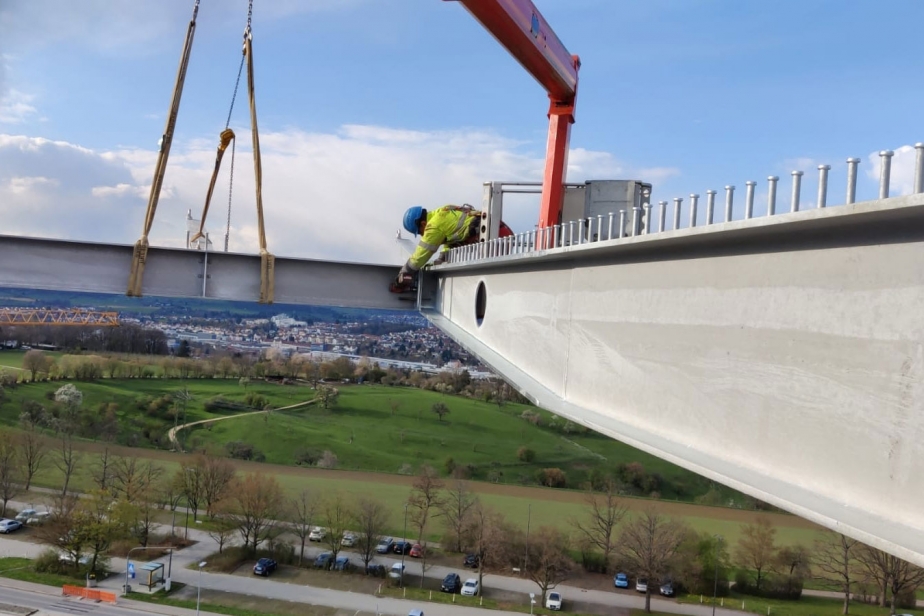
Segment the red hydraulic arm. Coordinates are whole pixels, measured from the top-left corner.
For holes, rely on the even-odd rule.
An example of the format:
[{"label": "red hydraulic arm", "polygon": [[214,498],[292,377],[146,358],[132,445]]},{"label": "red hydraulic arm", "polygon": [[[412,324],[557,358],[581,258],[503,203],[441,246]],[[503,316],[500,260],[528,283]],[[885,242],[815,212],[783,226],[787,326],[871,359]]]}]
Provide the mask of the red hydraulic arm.
[{"label": "red hydraulic arm", "polygon": [[560,223],[570,137],[570,128],[573,123],[578,81],[579,57],[569,53],[530,0],[458,0],[521,64],[546,90],[550,99],[548,144],[542,190],[539,227],[547,227]]}]

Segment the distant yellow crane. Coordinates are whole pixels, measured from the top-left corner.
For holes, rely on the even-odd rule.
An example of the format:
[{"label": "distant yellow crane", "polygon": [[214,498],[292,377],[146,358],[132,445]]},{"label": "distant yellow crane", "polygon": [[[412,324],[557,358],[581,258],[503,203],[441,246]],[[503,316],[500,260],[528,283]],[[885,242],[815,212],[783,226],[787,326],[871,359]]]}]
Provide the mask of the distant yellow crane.
[{"label": "distant yellow crane", "polygon": [[80,326],[115,327],[120,325],[117,312],[109,312],[80,309],[46,309],[0,308],[0,326],[30,326],[47,325]]}]

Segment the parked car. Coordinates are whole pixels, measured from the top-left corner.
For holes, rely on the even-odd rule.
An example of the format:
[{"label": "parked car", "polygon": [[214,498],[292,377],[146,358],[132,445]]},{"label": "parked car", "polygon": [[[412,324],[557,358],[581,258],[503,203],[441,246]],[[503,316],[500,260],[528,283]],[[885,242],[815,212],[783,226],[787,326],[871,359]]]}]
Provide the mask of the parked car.
[{"label": "parked car", "polygon": [[391,537],[383,537],[378,544],[376,548],[376,552],[380,554],[386,554],[390,552],[394,543],[394,539]]},{"label": "parked car", "polygon": [[424,548],[420,543],[415,543],[410,549],[409,554],[411,557],[418,558],[422,558],[424,555]]},{"label": "parked car", "polygon": [[618,588],[629,588],[629,583],[628,576],[624,573],[617,573],[614,579],[614,586]]},{"label": "parked car", "polygon": [[394,553],[399,554],[408,554],[411,549],[411,543],[405,540],[400,540],[395,542],[392,548]]},{"label": "parked car", "polygon": [[334,564],[334,570],[339,571],[350,571],[350,561],[349,557],[345,556],[338,556]]},{"label": "parked car", "polygon": [[389,571],[389,577],[399,579],[403,577],[403,574],[406,568],[402,563],[399,562],[392,565]]},{"label": "parked car", "polygon": [[309,541],[313,541],[320,542],[325,538],[326,534],[326,529],[319,527],[315,527],[311,529],[308,537]]},{"label": "parked car", "polygon": [[[74,556],[67,552],[59,552],[59,561],[63,563],[70,564],[74,564]],[[81,555],[78,560],[77,563],[82,566],[85,566],[89,564],[91,560],[91,555]]]},{"label": "parked car", "polygon": [[333,558],[332,554],[329,552],[322,552],[316,559],[314,566],[315,568],[324,569],[329,569]]},{"label": "parked car", "polygon": [[345,532],[341,541],[341,545],[345,547],[353,547],[356,542],[356,536],[350,532]]},{"label": "parked car", "polygon": [[466,596],[474,596],[478,595],[479,591],[479,581],[475,578],[470,578],[465,581],[462,587],[461,591],[461,595]]},{"label": "parked car", "polygon": [[253,569],[253,574],[268,577],[271,572],[275,572],[278,566],[276,561],[270,558],[260,558],[254,566]]},{"label": "parked car", "polygon": [[26,524],[30,526],[40,525],[48,521],[51,516],[51,512],[38,512],[33,515],[26,520]]},{"label": "parked car", "polygon": [[480,562],[479,555],[472,553],[470,553],[465,556],[463,563],[463,567],[478,568]]},{"label": "parked car", "polygon": [[553,591],[548,594],[546,601],[546,608],[550,610],[561,610],[562,604],[562,594],[556,591]]},{"label": "parked car", "polygon": [[460,576],[455,573],[449,573],[443,578],[440,588],[442,592],[455,593],[461,591],[462,584]]},{"label": "parked car", "polygon": [[669,581],[662,585],[661,585],[659,590],[661,595],[669,597],[674,596],[675,591],[674,589],[673,582]]},{"label": "parked car", "polygon": [[14,519],[24,524],[26,524],[29,518],[38,513],[35,509],[28,508],[21,511]]},{"label": "parked car", "polygon": [[16,520],[8,519],[0,519],[0,533],[7,534],[14,532],[22,528],[22,523]]},{"label": "parked car", "polygon": [[384,578],[386,575],[386,567],[381,564],[369,564],[366,570],[366,575]]},{"label": "parked car", "polygon": [[418,609],[413,609],[409,611],[409,615],[407,616],[424,616],[424,612],[422,610]]},{"label": "parked car", "polygon": [[642,593],[647,593],[648,589],[647,578],[639,578],[636,582],[635,588],[637,592]]}]

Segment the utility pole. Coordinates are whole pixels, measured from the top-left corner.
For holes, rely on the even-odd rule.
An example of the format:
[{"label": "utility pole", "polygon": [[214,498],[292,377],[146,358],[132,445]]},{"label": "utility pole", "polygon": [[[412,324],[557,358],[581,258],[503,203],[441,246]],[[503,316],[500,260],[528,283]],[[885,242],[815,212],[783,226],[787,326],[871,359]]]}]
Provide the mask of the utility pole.
[{"label": "utility pole", "polygon": [[403,588],[403,579],[405,567],[404,563],[407,544],[406,535],[407,537],[407,523],[408,503],[405,503],[404,508],[404,536],[402,540],[401,570],[401,576],[400,580]]},{"label": "utility pole", "polygon": [[714,538],[715,542],[714,557],[714,590],[712,608],[712,616],[715,616],[716,610],[717,588],[718,557],[719,547],[722,540],[722,535],[715,535]]}]

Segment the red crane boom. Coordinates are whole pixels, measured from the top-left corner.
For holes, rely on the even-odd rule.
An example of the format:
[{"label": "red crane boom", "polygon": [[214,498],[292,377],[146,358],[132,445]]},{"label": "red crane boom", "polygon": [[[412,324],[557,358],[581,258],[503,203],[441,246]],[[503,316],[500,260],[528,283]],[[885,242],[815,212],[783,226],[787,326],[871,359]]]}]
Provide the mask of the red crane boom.
[{"label": "red crane boom", "polygon": [[542,191],[539,226],[547,227],[560,223],[571,128],[574,118],[580,60],[577,55],[571,55],[530,0],[454,0],[460,2],[521,64],[546,90],[550,100],[548,141]]}]

